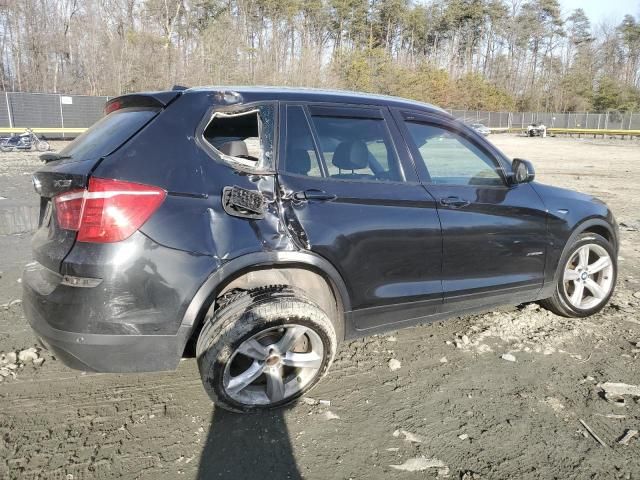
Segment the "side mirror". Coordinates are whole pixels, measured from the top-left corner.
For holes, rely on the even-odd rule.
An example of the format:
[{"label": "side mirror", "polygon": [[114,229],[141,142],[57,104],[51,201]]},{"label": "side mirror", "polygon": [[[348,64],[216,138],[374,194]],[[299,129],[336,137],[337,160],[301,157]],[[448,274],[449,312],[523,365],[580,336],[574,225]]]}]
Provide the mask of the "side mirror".
[{"label": "side mirror", "polygon": [[513,160],[512,165],[511,183],[516,184],[527,183],[533,181],[535,177],[535,171],[533,166],[531,162],[527,160],[517,158]]}]

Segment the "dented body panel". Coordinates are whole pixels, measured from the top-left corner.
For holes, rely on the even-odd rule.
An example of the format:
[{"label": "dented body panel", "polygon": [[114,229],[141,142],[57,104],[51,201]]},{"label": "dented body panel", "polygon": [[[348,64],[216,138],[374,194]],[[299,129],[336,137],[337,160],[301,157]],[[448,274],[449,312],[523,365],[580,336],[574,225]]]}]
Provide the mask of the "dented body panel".
[{"label": "dented body panel", "polygon": [[[485,271],[499,272],[498,257],[511,262],[512,271],[525,265],[533,271],[528,287],[515,292],[488,287],[480,290],[481,303],[473,300],[457,308],[463,312],[516,300],[534,300],[553,283],[552,271],[563,246],[583,218],[616,231],[612,215],[601,204],[535,184],[515,192],[510,186],[499,202],[500,212],[469,209],[484,220],[483,230],[470,231],[469,217],[452,210],[444,211],[436,188],[430,188],[392,115],[392,109],[409,109],[454,122],[449,114],[435,107],[390,97],[298,89],[212,87],[175,92],[130,95],[109,101],[112,108],[160,108],[159,113],[115,150],[99,158],[52,161],[35,174],[42,203],[41,224],[32,241],[35,262],[24,271],[24,309],[35,331],[69,366],[98,371],[148,371],[174,368],[216,297],[226,289],[284,282],[307,282],[311,296],[332,313],[341,339],[447,317],[457,312],[447,301],[446,271],[462,282],[466,281],[459,265],[445,260],[468,259],[480,279]],[[358,107],[379,110],[388,127],[400,165],[402,181],[383,183],[314,179],[285,172],[282,167],[286,137],[283,106],[304,104],[347,105],[357,114]],[[167,193],[163,202],[131,237],[116,243],[78,243],[73,231],[59,229],[51,199],[62,189],[85,188],[91,176],[159,187]],[[261,156],[256,160],[230,156],[223,152],[231,143],[214,145],[205,137],[212,118],[233,116],[235,112],[254,112],[263,105],[269,109],[258,125]],[[489,237],[494,242],[481,245],[489,254],[484,258],[473,251],[473,242],[480,242]],[[260,212],[243,209],[251,199],[241,192],[258,196]],[[501,157],[505,175],[509,174],[510,162]],[[446,244],[447,236],[466,240]],[[545,251],[538,257],[525,257],[533,251]],[[472,132],[476,142],[487,141]],[[568,208],[569,216],[556,213]],[[512,206],[510,197],[521,203]],[[232,190],[239,195],[224,195]]]}]

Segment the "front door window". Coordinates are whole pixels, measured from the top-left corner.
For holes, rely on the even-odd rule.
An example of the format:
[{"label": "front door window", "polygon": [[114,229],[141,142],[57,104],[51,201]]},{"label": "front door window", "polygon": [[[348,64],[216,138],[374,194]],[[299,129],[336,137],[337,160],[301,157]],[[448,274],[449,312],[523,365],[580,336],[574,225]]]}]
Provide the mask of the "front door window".
[{"label": "front door window", "polygon": [[503,182],[494,160],[469,141],[452,130],[430,124],[407,121],[405,124],[412,139],[429,174],[431,184],[502,186]]}]

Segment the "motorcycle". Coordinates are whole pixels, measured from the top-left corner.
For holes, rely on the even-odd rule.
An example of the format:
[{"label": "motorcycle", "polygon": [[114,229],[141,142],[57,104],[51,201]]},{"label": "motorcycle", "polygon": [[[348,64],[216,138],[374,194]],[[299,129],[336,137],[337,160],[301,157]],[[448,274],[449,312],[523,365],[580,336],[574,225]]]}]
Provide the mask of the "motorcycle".
[{"label": "motorcycle", "polygon": [[28,128],[21,134],[16,134],[9,137],[1,138],[0,141],[0,150],[3,152],[8,152],[16,150],[24,150],[26,151],[31,150],[34,145],[38,151],[44,152],[49,150],[49,143],[46,141],[41,139],[34,133],[32,129]]}]

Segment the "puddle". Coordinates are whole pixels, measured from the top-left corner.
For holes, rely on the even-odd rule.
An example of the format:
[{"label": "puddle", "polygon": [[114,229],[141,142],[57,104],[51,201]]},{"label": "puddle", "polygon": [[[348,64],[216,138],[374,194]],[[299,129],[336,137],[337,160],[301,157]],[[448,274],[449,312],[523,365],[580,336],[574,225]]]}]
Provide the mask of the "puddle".
[{"label": "puddle", "polygon": [[39,207],[35,206],[14,206],[12,207],[8,207],[0,208],[0,235],[5,235],[34,232],[38,227],[39,213]]}]

